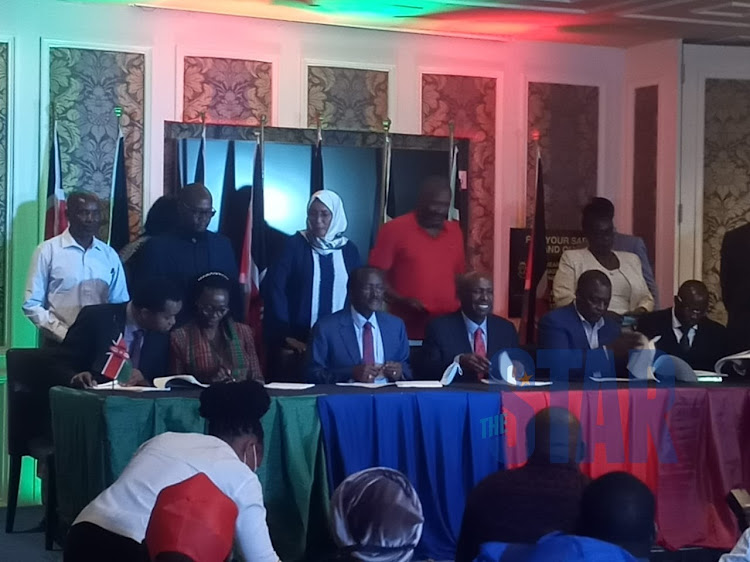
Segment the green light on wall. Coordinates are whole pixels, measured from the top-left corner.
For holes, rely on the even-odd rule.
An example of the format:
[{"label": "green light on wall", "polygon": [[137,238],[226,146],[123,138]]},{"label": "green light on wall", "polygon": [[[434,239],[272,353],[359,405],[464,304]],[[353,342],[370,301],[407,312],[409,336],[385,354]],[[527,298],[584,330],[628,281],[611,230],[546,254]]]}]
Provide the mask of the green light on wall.
[{"label": "green light on wall", "polygon": [[279,0],[273,3],[282,6],[292,7],[307,11],[329,16],[342,16],[386,20],[397,18],[421,17],[454,11],[454,8],[446,7],[445,3],[435,1],[383,0],[313,0],[309,3],[297,0]]}]

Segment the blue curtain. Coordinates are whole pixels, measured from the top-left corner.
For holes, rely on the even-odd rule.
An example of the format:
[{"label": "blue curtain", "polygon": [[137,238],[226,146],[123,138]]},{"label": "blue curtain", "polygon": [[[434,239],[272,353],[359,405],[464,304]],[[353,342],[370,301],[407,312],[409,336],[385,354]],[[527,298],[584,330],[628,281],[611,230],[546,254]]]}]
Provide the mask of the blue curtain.
[{"label": "blue curtain", "polygon": [[390,467],[405,473],[415,487],[422,503],[425,521],[422,539],[416,553],[418,558],[453,559],[467,495],[482,478],[503,467],[503,436],[489,437],[482,434],[482,419],[500,414],[500,393],[460,392],[428,392],[322,396],[317,399],[325,447],[329,481],[331,493],[349,474],[374,466]]}]

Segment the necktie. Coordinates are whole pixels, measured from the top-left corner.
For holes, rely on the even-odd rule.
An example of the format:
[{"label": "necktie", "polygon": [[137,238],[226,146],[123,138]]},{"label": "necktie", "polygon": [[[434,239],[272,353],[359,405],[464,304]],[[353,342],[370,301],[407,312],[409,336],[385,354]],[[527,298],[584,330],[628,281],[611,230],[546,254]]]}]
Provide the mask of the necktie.
[{"label": "necktie", "polygon": [[687,327],[681,326],[680,329],[682,332],[682,336],[679,341],[679,345],[682,351],[686,353],[689,352],[691,347],[688,335],[690,330],[691,329]]},{"label": "necktie", "polygon": [[373,330],[372,324],[369,322],[365,322],[363,329],[362,343],[363,353],[363,364],[368,365],[375,365]]},{"label": "necktie", "polygon": [[475,330],[474,335],[474,353],[482,357],[486,357],[487,353],[486,348],[483,337],[484,332],[481,327],[480,327]]},{"label": "necktie", "polygon": [[130,346],[128,352],[130,356],[130,360],[133,368],[139,368],[141,351],[143,340],[143,330],[136,330],[133,334],[133,339]]}]

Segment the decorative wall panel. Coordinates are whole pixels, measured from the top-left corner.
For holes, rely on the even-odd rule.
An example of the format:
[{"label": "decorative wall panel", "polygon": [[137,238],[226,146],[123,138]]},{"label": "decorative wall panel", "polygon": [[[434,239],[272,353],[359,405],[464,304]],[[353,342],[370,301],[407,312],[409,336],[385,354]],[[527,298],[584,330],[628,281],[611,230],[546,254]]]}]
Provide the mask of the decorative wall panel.
[{"label": "decorative wall panel", "polygon": [[470,139],[469,170],[469,202],[470,226],[467,255],[471,268],[492,272],[494,253],[495,129],[496,119],[496,78],[490,78],[424,74],[422,78],[422,133],[430,135],[449,135],[449,122],[455,123],[455,136]]},{"label": "decorative wall panel", "polygon": [[6,276],[7,240],[7,196],[9,188],[8,181],[8,143],[9,87],[9,47],[7,43],[0,43],[0,345],[5,344],[5,325],[6,285],[5,281]]},{"label": "decorative wall panel", "polygon": [[203,113],[207,123],[237,125],[255,125],[260,124],[262,116],[266,116],[270,125],[272,104],[272,64],[268,62],[220,58],[185,56],[184,63],[183,119],[187,122],[200,122]]},{"label": "decorative wall panel", "polygon": [[633,213],[632,218],[633,234],[642,238],[646,245],[651,263],[655,263],[657,164],[658,132],[658,107],[659,93],[657,85],[636,88],[635,92],[634,125],[633,195]]},{"label": "decorative wall panel", "polygon": [[707,79],[705,85],[704,185],[703,224],[703,279],[710,291],[711,315],[716,321],[726,322],[726,311],[722,303],[719,274],[720,268],[720,247],[725,233],[748,222],[750,218],[750,80]]},{"label": "decorative wall panel", "polygon": [[60,143],[63,187],[66,193],[81,190],[94,193],[108,204],[110,196],[114,158],[118,129],[114,108],[119,105],[123,111],[121,123],[125,137],[125,153],[131,238],[137,236],[141,231],[143,198],[144,120],[144,82],[145,58],[144,54],[87,49],[52,47],[50,51],[50,100],[57,118]]},{"label": "decorative wall panel", "polygon": [[349,130],[364,130],[383,131],[383,120],[388,119],[388,72],[384,71],[316,66],[309,66],[307,80],[308,94],[308,126],[315,128],[318,116],[326,128]]},{"label": "decorative wall panel", "polygon": [[580,229],[580,210],[597,192],[599,87],[530,82],[528,88],[528,146],[527,169],[527,226],[531,225],[531,214],[534,208],[537,148],[533,138],[533,133],[538,132],[544,173],[546,216],[547,229]]}]

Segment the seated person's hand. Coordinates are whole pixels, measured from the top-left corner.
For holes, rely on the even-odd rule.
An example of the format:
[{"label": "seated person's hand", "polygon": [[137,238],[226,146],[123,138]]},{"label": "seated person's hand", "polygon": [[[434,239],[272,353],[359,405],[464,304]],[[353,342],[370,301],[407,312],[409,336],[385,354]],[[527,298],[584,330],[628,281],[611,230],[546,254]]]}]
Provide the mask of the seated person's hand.
[{"label": "seated person's hand", "polygon": [[472,353],[467,353],[459,356],[459,364],[462,370],[472,372],[477,374],[478,378],[482,375],[488,374],[490,369],[490,361],[485,357]]},{"label": "seated person's hand", "polygon": [[629,331],[623,331],[620,335],[609,347],[611,348],[616,358],[625,358],[631,350],[643,349],[647,347],[649,342],[645,335],[639,332]]},{"label": "seated person's hand", "polygon": [[356,382],[371,383],[382,374],[383,366],[381,365],[358,365],[354,367],[352,377]]},{"label": "seated person's hand", "polygon": [[139,369],[133,368],[129,380],[122,386],[151,386],[150,384]]},{"label": "seated person's hand", "polygon": [[307,351],[307,347],[306,343],[300,341],[290,337],[285,338],[285,343],[287,347],[292,350],[296,353],[303,354]]},{"label": "seated person's hand", "polygon": [[83,389],[88,388],[92,388],[95,384],[94,378],[91,372],[82,372],[73,376],[70,382],[70,385],[75,388]]},{"label": "seated person's hand", "polygon": [[626,316],[637,316],[635,317],[645,314],[649,313],[648,312],[645,307],[639,307],[635,309],[627,313],[626,312]]},{"label": "seated person's hand", "polygon": [[212,378],[211,383],[231,382],[234,380],[231,373],[231,370],[227,369],[224,367],[220,367],[217,372],[215,376]]},{"label": "seated person's hand", "polygon": [[402,366],[400,362],[386,362],[382,370],[382,374],[387,377],[389,381],[393,382],[398,381],[403,379],[403,373]]}]

